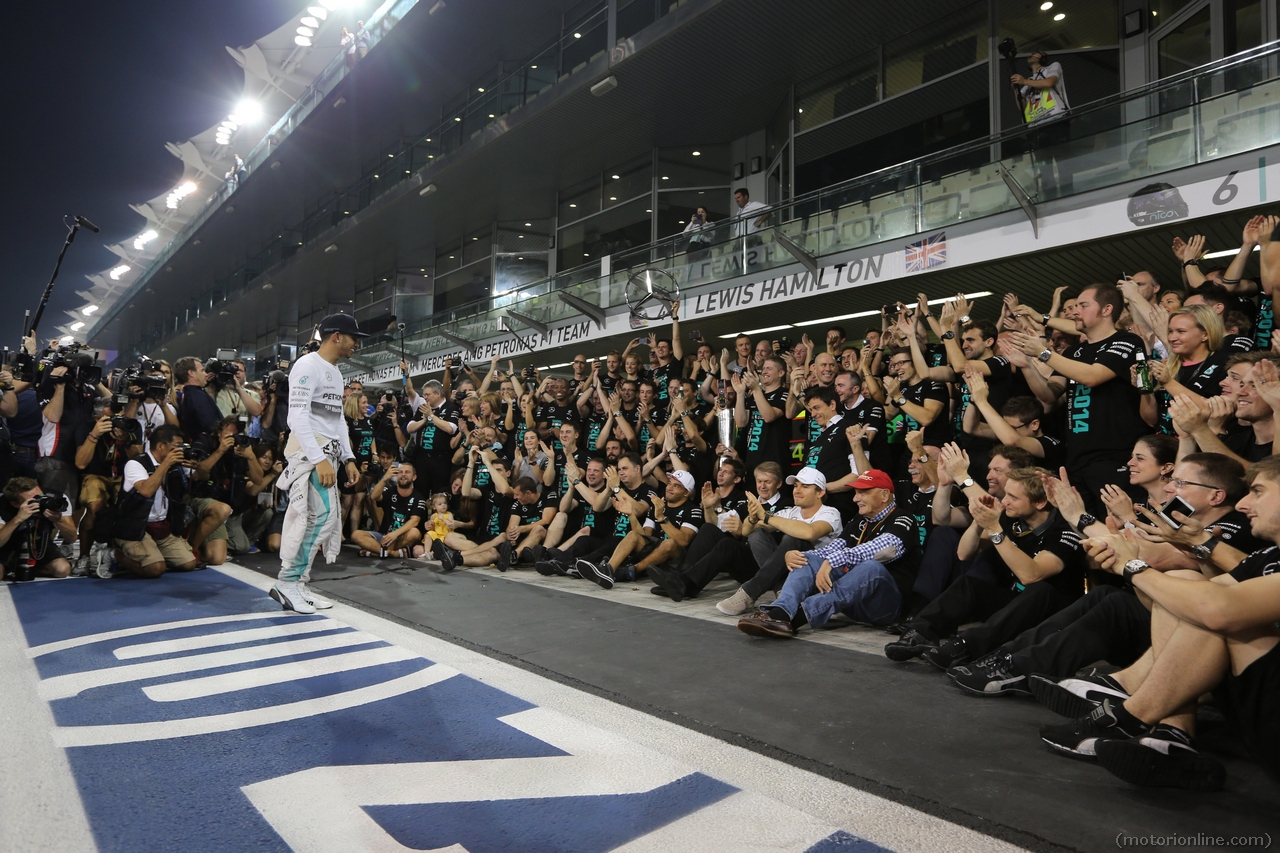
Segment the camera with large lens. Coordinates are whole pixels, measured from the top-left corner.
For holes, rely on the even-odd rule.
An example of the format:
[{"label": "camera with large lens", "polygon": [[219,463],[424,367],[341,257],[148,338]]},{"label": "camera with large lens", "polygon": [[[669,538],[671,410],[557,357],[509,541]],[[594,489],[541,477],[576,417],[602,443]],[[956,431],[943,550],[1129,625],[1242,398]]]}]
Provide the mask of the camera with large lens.
[{"label": "camera with large lens", "polygon": [[52,511],[58,513],[65,513],[69,508],[69,504],[67,498],[60,493],[52,493],[50,494],[42,494],[35,497],[39,512]]},{"label": "camera with large lens", "polygon": [[238,433],[233,436],[234,447],[239,448],[247,447],[251,445],[253,440],[250,436],[244,433]]},{"label": "camera with large lens", "polygon": [[85,387],[94,387],[102,381],[102,370],[97,364],[96,353],[79,344],[74,343],[47,349],[41,359],[40,364],[46,371],[59,367],[65,367],[67,372],[58,376],[50,376],[51,381],[58,383],[68,382]]},{"label": "camera with large lens", "polygon": [[385,475],[385,468],[377,461],[370,461],[367,466],[365,472],[366,479],[372,482],[380,480]]}]

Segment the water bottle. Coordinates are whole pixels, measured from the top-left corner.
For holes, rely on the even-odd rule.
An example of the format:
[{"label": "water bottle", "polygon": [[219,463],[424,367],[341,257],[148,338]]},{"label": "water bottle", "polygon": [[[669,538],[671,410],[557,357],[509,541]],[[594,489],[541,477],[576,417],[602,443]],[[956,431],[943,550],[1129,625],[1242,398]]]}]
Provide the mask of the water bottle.
[{"label": "water bottle", "polygon": [[1150,369],[1144,353],[1138,352],[1136,358],[1136,365],[1134,385],[1143,393],[1151,393],[1155,391],[1155,386],[1150,374]]}]

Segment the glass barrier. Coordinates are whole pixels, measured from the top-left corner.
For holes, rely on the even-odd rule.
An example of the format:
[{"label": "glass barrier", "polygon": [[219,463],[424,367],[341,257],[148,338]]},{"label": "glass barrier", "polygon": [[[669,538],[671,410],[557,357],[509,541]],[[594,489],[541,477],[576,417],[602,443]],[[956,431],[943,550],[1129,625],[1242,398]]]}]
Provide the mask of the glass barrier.
[{"label": "glass barrier", "polygon": [[[611,275],[602,277],[598,261],[501,294],[422,317],[409,324],[405,338],[420,352],[457,347],[435,331],[475,341],[501,334],[508,308],[547,323],[577,314],[555,295],[565,291],[605,308],[622,305],[627,277],[633,269],[668,269],[684,287],[713,283],[796,263],[796,259],[775,236],[779,232],[810,254],[819,257],[1013,210],[1019,205],[1006,176],[1036,203],[1151,176],[1275,143],[1280,137],[1280,43],[1273,43],[1174,78],[1075,109],[1066,121],[1035,128],[1019,128],[800,196],[767,211],[767,221],[758,233],[743,235],[740,221],[713,223],[696,234],[681,234],[610,256]],[[248,287],[254,269],[262,271],[355,210],[362,197],[350,189],[326,203],[217,287],[218,301],[195,300],[186,317],[215,308]],[[159,327],[127,357],[148,351],[178,331],[185,321]],[[388,341],[375,338],[363,349],[366,361],[392,357]],[[387,158],[389,166],[412,166],[401,155]]]}]

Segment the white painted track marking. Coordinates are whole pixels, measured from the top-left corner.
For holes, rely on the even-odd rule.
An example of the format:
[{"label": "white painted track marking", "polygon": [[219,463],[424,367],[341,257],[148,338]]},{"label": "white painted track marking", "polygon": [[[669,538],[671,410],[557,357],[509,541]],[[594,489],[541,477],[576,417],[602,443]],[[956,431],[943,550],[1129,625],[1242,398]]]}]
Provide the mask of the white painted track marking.
[{"label": "white painted track marking", "polygon": [[177,639],[152,642],[120,647],[114,651],[115,657],[120,660],[166,655],[207,648],[263,641],[284,637],[315,633],[348,627],[335,620],[324,619],[302,622],[288,623],[237,631],[206,634]]}]

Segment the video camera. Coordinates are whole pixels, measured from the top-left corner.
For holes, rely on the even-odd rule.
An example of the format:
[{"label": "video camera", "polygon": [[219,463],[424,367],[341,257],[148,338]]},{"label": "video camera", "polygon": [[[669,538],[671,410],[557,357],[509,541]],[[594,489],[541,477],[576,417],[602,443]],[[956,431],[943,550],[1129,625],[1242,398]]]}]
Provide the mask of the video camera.
[{"label": "video camera", "polygon": [[97,352],[89,350],[87,345],[73,343],[60,346],[47,348],[41,356],[39,363],[41,370],[51,370],[58,367],[65,367],[67,372],[58,376],[50,376],[51,380],[56,383],[68,382],[85,387],[95,387],[102,382],[102,369],[97,363]]},{"label": "video camera", "polygon": [[35,384],[38,362],[37,358],[24,350],[10,351],[8,347],[4,347],[3,354],[3,365],[9,369],[15,380]]},{"label": "video camera", "polygon": [[130,400],[163,399],[168,389],[167,380],[157,364],[146,356],[142,356],[136,365],[126,368],[116,376],[112,389],[114,393],[112,407],[115,412],[121,411]]},{"label": "video camera", "polygon": [[224,349],[220,348],[214,357],[205,361],[204,366],[209,382],[217,386],[229,385],[234,384],[240,367],[234,361],[240,357],[236,349]]}]

